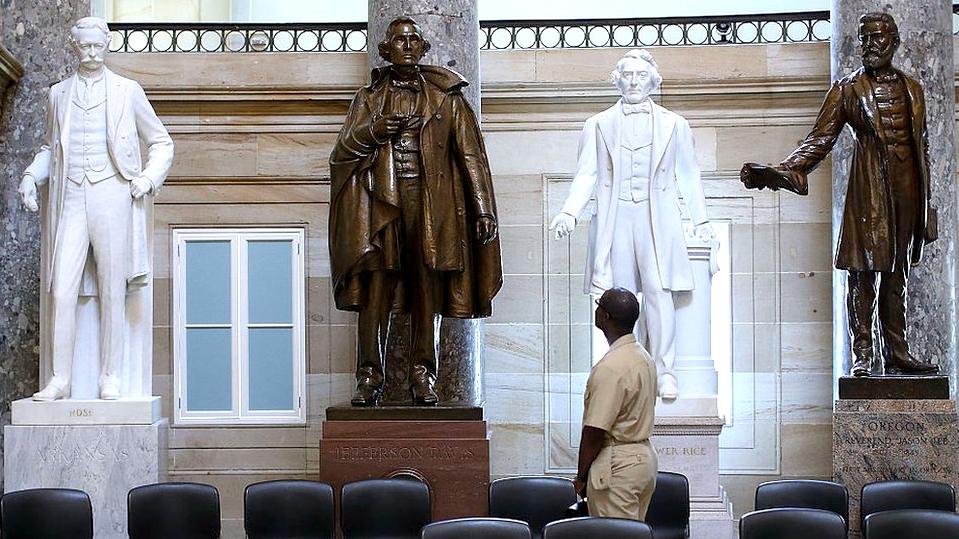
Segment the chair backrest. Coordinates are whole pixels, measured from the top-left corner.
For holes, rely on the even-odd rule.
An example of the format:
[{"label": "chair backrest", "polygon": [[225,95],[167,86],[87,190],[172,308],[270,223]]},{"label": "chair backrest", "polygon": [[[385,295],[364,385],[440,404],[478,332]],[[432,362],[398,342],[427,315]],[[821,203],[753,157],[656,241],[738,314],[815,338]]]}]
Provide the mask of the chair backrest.
[{"label": "chair backrest", "polygon": [[244,526],[249,539],[272,539],[284,537],[295,537],[332,538],[335,533],[334,496],[332,487],[326,483],[304,480],[273,480],[252,484],[246,487],[244,497]]},{"label": "chair backrest", "polygon": [[755,492],[755,510],[759,510],[775,508],[803,508],[827,510],[839,514],[848,524],[848,492],[845,485],[829,481],[813,480],[778,480],[761,483]]},{"label": "chair backrest", "polygon": [[344,539],[374,537],[382,537],[418,539],[422,528],[431,521],[430,489],[423,483],[409,479],[374,479],[349,483],[343,486],[341,496],[341,527]]},{"label": "chair backrest", "polygon": [[3,539],[31,539],[51,537],[68,537],[72,539],[93,539],[93,519],[91,502],[88,495],[80,490],[60,488],[38,488],[5,493],[0,500],[0,527]]},{"label": "chair backrest", "polygon": [[493,518],[465,518],[442,521],[429,524],[422,528],[421,539],[531,539],[531,533],[530,528],[527,523],[513,519]]},{"label": "chair backrest", "polygon": [[655,487],[646,516],[645,521],[653,530],[656,539],[686,539],[690,517],[689,483],[687,477],[680,473],[659,471],[657,474]]},{"label": "chair backrest", "polygon": [[541,536],[543,527],[548,523],[566,518],[566,512],[570,505],[577,501],[572,481],[563,477],[541,476],[523,476],[498,479],[490,483],[489,492],[490,516],[495,517],[513,519],[525,522],[529,525],[534,538]]},{"label": "chair backrest", "polygon": [[615,518],[593,517],[577,517],[553,522],[545,526],[543,532],[543,539],[580,539],[584,538],[611,539],[653,539],[653,532],[648,525],[640,521]]},{"label": "chair backrest", "polygon": [[220,535],[221,523],[218,490],[211,485],[183,482],[172,482],[146,485],[134,488],[128,493],[128,533],[130,539],[168,539],[174,537],[181,539],[217,539]]},{"label": "chair backrest", "polygon": [[860,518],[863,522],[868,515],[884,511],[902,509],[925,509],[955,512],[956,508],[955,492],[952,486],[945,483],[929,481],[899,481],[895,480],[875,482],[867,484],[863,487],[860,502]]},{"label": "chair backrest", "polygon": [[745,514],[740,521],[740,539],[846,539],[846,522],[841,516],[833,512],[819,509],[789,508],[776,508],[756,511]]},{"label": "chair backrest", "polygon": [[959,516],[955,513],[946,511],[911,509],[885,511],[871,514],[865,519],[863,539],[911,539],[954,538],[959,537]]}]

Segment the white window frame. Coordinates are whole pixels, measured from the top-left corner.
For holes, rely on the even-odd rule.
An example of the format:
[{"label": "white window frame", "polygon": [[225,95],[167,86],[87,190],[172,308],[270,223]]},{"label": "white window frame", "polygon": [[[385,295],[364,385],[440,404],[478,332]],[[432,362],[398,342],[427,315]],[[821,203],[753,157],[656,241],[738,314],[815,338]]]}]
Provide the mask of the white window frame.
[{"label": "white window frame", "polygon": [[[301,425],[306,423],[306,392],[305,263],[305,237],[303,228],[174,228],[172,236],[173,344],[174,412],[174,424],[186,426],[231,425]],[[231,248],[231,311],[232,409],[228,411],[189,411],[187,397],[186,332],[186,243],[192,241],[229,241]],[[250,324],[249,319],[247,245],[249,241],[291,241],[293,261],[292,297],[293,307],[292,327],[293,333],[293,409],[284,411],[249,411],[249,378],[248,329],[259,327],[289,327],[289,324]],[[226,327],[226,324],[201,324],[190,327]]]}]

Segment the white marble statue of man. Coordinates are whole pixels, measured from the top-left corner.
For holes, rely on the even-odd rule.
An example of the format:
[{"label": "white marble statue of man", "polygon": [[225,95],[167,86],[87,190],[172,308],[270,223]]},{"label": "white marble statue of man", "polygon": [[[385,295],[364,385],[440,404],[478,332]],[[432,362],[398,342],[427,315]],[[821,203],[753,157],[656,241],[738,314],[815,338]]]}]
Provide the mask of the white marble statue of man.
[{"label": "white marble statue of man", "polygon": [[672,292],[693,290],[694,284],[692,268],[688,257],[678,197],[683,197],[699,238],[711,238],[715,235],[708,220],[690,126],[684,118],[654,103],[649,96],[662,82],[657,65],[647,50],[631,50],[617,63],[611,79],[623,96],[615,105],[587,119],[580,138],[577,171],[563,208],[550,225],[558,239],[572,234],[577,218],[595,193],[597,211],[592,217],[585,281],[586,293],[598,295],[613,287],[622,287],[641,294],[644,314],[637,328],[640,337],[645,337],[658,369],[659,395],[668,400],[678,398],[678,383],[673,370],[675,355],[675,310]]},{"label": "white marble statue of man", "polygon": [[[38,212],[42,198],[41,229],[41,380],[44,387],[32,397],[38,401],[70,397],[74,360],[99,348],[98,397],[106,399],[149,396],[151,369],[151,234],[150,197],[157,192],[173,161],[174,145],[138,83],[113,73],[103,65],[111,37],[105,20],[86,16],[70,29],[78,63],[76,74],[50,87],[46,142],[24,173],[19,189],[25,208]],[[99,312],[87,324],[82,297],[95,296]],[[140,141],[146,148],[146,163],[141,162]]]}]

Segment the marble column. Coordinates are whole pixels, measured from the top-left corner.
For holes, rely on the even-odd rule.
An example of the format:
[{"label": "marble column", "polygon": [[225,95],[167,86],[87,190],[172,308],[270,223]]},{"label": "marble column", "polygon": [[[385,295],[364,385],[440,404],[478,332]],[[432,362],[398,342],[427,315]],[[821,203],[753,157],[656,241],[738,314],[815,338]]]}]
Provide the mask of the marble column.
[{"label": "marble column", "polygon": [[[902,41],[893,62],[895,66],[921,83],[925,92],[931,179],[932,203],[939,211],[939,240],[925,247],[922,263],[911,271],[908,286],[907,335],[914,357],[940,364],[942,372],[949,375],[952,395],[956,395],[957,356],[956,251],[957,227],[957,197],[954,138],[955,116],[955,93],[951,2],[939,0],[832,0],[831,11],[832,30],[831,53],[832,79],[837,79],[862,66],[858,34],[860,16],[866,12],[886,11],[896,19]],[[834,370],[837,376],[849,372],[852,360],[848,337],[845,305],[846,273],[838,270],[834,274],[833,302],[834,324]],[[852,136],[846,130],[833,152],[833,237],[835,246],[839,229],[853,147]]]},{"label": "marble column", "polygon": [[[387,62],[378,54],[378,44],[384,37],[389,23],[397,17],[408,16],[414,19],[431,45],[421,63],[443,66],[461,73],[470,83],[463,92],[479,118],[480,110],[479,36],[479,26],[476,0],[447,0],[440,2],[429,0],[370,0],[368,11],[368,60],[371,67],[384,66]],[[483,326],[481,320],[444,319],[440,335],[439,369],[437,389],[440,400],[468,404],[481,404],[483,400]],[[391,332],[391,344],[387,362],[387,385],[385,393],[386,400],[393,401],[409,400],[409,392],[406,388],[407,364],[408,320],[398,316]]]},{"label": "marble column", "polygon": [[10,402],[38,390],[39,326],[39,218],[21,208],[17,192],[20,175],[44,140],[48,90],[50,85],[66,77],[76,64],[69,43],[69,29],[75,20],[90,15],[90,0],[32,0],[24,2],[3,2],[0,11],[0,41],[23,65],[24,75],[17,85],[7,93],[0,122],[0,248],[0,424],[10,423]]},{"label": "marble column", "polygon": [[712,277],[719,270],[716,255],[720,246],[716,240],[703,240],[693,237],[689,228],[686,237],[687,251],[693,271],[694,287],[693,291],[674,293],[673,297],[676,310],[676,344],[674,369],[679,385],[679,398],[674,401],[658,401],[656,416],[703,417],[718,417],[717,397],[718,393],[718,375],[712,353],[711,341],[712,287]]}]

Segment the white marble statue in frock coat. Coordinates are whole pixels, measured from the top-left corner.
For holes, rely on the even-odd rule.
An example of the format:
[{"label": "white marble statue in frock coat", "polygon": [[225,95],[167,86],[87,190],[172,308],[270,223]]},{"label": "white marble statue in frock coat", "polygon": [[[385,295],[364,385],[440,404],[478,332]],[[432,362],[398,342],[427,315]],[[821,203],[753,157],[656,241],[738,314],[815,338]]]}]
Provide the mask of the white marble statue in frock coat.
[{"label": "white marble statue in frock coat", "polygon": [[[152,372],[152,276],[151,272],[152,198],[166,177],[173,160],[174,145],[138,83],[113,73],[103,65],[111,37],[105,20],[89,16],[78,21],[70,30],[79,65],[75,74],[51,87],[48,106],[47,140],[23,175],[19,189],[24,205],[31,211],[41,211],[41,390],[34,394],[34,400],[53,400],[70,396],[109,399],[150,396]],[[77,378],[96,379],[97,392],[92,395],[77,395]],[[141,142],[145,147],[146,163],[141,162]]]},{"label": "white marble statue in frock coat", "polygon": [[599,295],[612,287],[622,287],[641,294],[644,314],[636,328],[641,342],[646,341],[659,371],[659,393],[665,400],[678,398],[678,385],[673,369],[675,357],[675,311],[672,292],[693,290],[694,282],[680,212],[679,195],[684,199],[698,238],[714,238],[714,233],[708,220],[691,129],[686,119],[654,103],[649,96],[662,82],[658,67],[647,50],[631,50],[617,64],[611,78],[623,96],[615,105],[587,119],[580,138],[577,170],[563,208],[550,225],[559,239],[571,234],[581,213],[595,194],[597,211],[592,215],[585,278],[585,293]]}]

